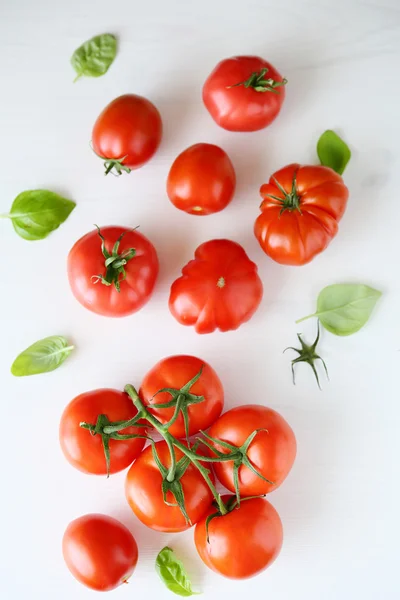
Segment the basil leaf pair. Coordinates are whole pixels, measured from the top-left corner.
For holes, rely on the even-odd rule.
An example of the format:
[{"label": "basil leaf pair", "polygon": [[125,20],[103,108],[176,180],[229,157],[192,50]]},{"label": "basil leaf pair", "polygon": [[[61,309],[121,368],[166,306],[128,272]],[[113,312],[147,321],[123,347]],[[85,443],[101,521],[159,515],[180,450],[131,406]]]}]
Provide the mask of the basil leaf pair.
[{"label": "basil leaf pair", "polygon": [[88,40],[77,49],[73,54],[71,58],[71,63],[77,74],[75,81],[82,76],[97,77],[104,75],[108,70],[115,58],[117,50],[117,40],[112,34],[103,34],[94,37]]},{"label": "basil leaf pair", "polygon": [[59,367],[69,355],[75,346],[70,345],[65,337],[59,336],[51,336],[35,342],[20,354],[16,358],[11,367],[11,373],[16,377],[33,375],[52,371]]},{"label": "basil leaf pair", "polygon": [[76,205],[73,201],[64,198],[53,192],[45,190],[33,190],[23,192],[16,197],[8,214],[0,215],[3,218],[10,218],[14,228],[18,235],[23,238],[30,241],[43,239],[60,226],[68,217]]},{"label": "basil leaf pair", "polygon": [[316,312],[296,321],[298,323],[312,317],[318,317],[323,327],[332,333],[339,336],[348,336],[360,330],[368,320],[376,303],[382,294],[381,292],[366,285],[358,284],[336,284],[325,287],[320,293],[317,300],[317,308]]},{"label": "basil leaf pair", "polygon": [[183,566],[182,562],[178,560],[174,554],[172,549],[166,546],[159,553],[156,560],[156,569],[160,577],[170,591],[180,596],[187,597],[198,594],[199,593],[192,590],[191,583]]}]

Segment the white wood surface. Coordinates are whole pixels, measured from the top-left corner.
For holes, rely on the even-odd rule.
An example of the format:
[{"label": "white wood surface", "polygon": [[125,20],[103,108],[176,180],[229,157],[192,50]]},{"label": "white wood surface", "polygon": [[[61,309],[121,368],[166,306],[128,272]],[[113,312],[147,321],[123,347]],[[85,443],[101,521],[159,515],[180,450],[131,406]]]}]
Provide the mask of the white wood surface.
[{"label": "white wood surface", "polygon": [[[400,7],[397,0],[270,1],[189,0],[109,1],[4,0],[1,5],[0,36],[2,51],[0,111],[1,214],[7,211],[18,192],[41,187],[61,192],[79,204],[66,223],[45,241],[28,243],[17,236],[7,220],[0,221],[1,249],[0,271],[2,331],[1,356],[1,490],[0,599],[5,600],[85,600],[95,596],[70,577],[61,557],[61,538],[68,521],[86,512],[103,512],[121,519],[136,534],[141,556],[131,584],[115,591],[113,598],[173,598],[156,576],[153,565],[158,550],[168,542],[184,560],[195,586],[208,599],[270,598],[276,600],[396,600],[400,593],[398,573],[400,414],[398,387],[400,337],[399,326],[399,95]],[[299,454],[290,478],[270,499],[284,520],[284,548],[274,566],[257,578],[243,582],[226,581],[206,569],[195,552],[191,531],[178,535],[160,535],[139,524],[127,506],[123,493],[124,473],[107,480],[81,475],[65,462],[58,444],[58,422],[65,404],[80,392],[103,386],[120,388],[129,381],[139,385],[143,375],[160,357],[175,353],[193,353],[212,363],[225,385],[227,407],[255,401],[278,409],[295,429]],[[292,161],[314,162],[317,138],[327,128],[335,128],[350,144],[354,155],[344,177],[352,194],[337,238],[323,255],[303,268],[286,268],[271,262],[260,250],[251,230],[259,205],[258,188],[276,168]],[[83,309],[71,296],[66,276],[66,256],[74,241],[92,228],[93,223],[136,226],[155,243],[162,264],[155,297],[139,314],[120,320],[103,319]],[[259,265],[266,292],[261,307],[251,322],[234,333],[200,336],[176,323],[167,310],[169,286],[200,242],[222,236],[238,240]],[[287,99],[280,116],[269,129],[253,134],[231,134],[215,126],[201,102],[201,85],[215,64],[225,56],[255,52],[271,61],[288,78]],[[157,156],[141,170],[119,178],[103,177],[101,165],[88,146],[95,117],[111,99],[127,91],[146,95],[160,108],[166,132]],[[289,359],[281,350],[295,343],[298,330],[311,340],[316,324],[310,321],[297,328],[293,320],[312,311],[319,289],[333,282],[364,282],[385,292],[367,327],[349,339],[323,334],[320,348],[332,376],[320,393],[306,364],[298,368],[296,388],[292,385]],[[172,161],[183,148],[200,141],[220,144],[231,157],[238,174],[238,190],[232,204],[220,214],[199,219],[175,210],[165,195],[165,179]],[[59,332],[71,338],[78,348],[61,369],[47,375],[15,380],[8,371],[14,356],[36,339]],[[87,38],[106,31],[119,35],[120,53],[105,77],[72,83],[71,52]]]}]

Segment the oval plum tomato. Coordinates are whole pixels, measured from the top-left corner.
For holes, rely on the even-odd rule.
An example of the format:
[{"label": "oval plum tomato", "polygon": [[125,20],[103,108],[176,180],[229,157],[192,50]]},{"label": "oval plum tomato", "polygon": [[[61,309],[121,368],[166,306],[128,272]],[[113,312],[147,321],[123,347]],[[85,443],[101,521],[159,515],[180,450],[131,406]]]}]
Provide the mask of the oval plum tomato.
[{"label": "oval plum tomato", "polygon": [[117,174],[141,167],[154,155],[160,144],[162,135],[162,123],[160,115],[156,107],[146,98],[132,94],[128,94],[118,97],[106,106],[96,121],[92,133],[92,142],[95,153],[101,158],[105,160],[106,175],[115,167]]},{"label": "oval plum tomato", "polygon": [[201,215],[208,215],[220,211],[226,207],[232,199],[236,184],[236,175],[232,164],[227,154],[218,146],[205,143],[200,143],[192,146],[183,151],[175,160],[170,170],[167,181],[167,193],[171,201],[177,208],[190,214]]},{"label": "oval plum tomato", "polygon": [[[237,506],[235,497],[223,495],[222,499],[229,508],[230,512],[222,516],[218,514],[215,507],[211,506],[204,517],[196,525],[194,537],[196,547],[200,557],[209,568],[226,577],[236,579],[244,579],[256,575],[269,566],[279,554],[283,539],[283,532],[281,520],[277,512],[269,502],[261,498],[245,499]],[[207,537],[207,517],[213,514],[217,514],[209,521]]]},{"label": "oval plum tomato", "polygon": [[115,226],[110,226],[90,232],[78,240],[70,251],[68,258],[68,275],[71,288],[76,299],[85,307],[98,314],[111,317],[119,317],[126,316],[135,312],[142,308],[150,298],[157,278],[159,266],[156,250],[149,240],[137,231]]},{"label": "oval plum tomato", "polygon": [[263,286],[257,272],[257,266],[250,260],[242,247],[234,241],[219,239],[206,242],[199,246],[195,252],[195,258],[182,268],[182,276],[172,284],[169,301],[169,306],[172,314],[183,325],[194,325],[197,333],[209,333],[218,328],[222,331],[234,330],[252,317],[261,302],[263,291]]},{"label": "oval plum tomato", "polygon": [[270,63],[261,58],[254,56],[236,56],[222,61],[216,66],[206,81],[203,88],[203,101],[207,109],[216,123],[228,131],[242,131],[246,132],[259,130],[268,126],[278,115],[285,97],[285,87],[286,81]]},{"label": "oval plum tomato", "polygon": [[264,252],[278,263],[289,265],[302,265],[307,263],[326,248],[338,231],[338,224],[345,211],[348,198],[348,190],[343,181],[341,176],[328,167],[322,166],[301,166],[297,164],[291,164],[274,173],[267,184],[261,186],[260,193],[263,200],[260,207],[261,213],[256,220],[254,232]]},{"label": "oval plum tomato", "polygon": [[64,534],[62,545],[64,559],[68,568],[72,574],[79,582],[96,591],[111,591],[128,580],[134,571],[138,558],[138,549],[135,539],[127,528],[117,520],[102,514],[89,514],[76,519],[69,524]]},{"label": "oval plum tomato", "polygon": [[[222,384],[215,371],[204,361],[193,356],[179,355],[167,357],[160,361],[146,374],[139,391],[140,397],[154,415],[165,425],[173,416],[177,402],[183,407],[177,419],[167,430],[174,436],[182,439],[187,433],[190,437],[204,429],[208,429],[221,413],[224,402],[224,394]],[[174,401],[174,405],[166,408],[158,408],[157,405]],[[188,430],[186,433],[184,417],[185,412],[187,416]],[[201,375],[192,385],[188,385],[201,371]],[[157,392],[168,387],[170,391]]]},{"label": "oval plum tomato", "polygon": [[[209,434],[212,438],[221,440],[240,448],[254,431],[259,430],[250,444],[246,453],[251,465],[266,479],[274,484],[269,483],[260,477],[252,470],[243,464],[239,466],[238,475],[239,488],[241,496],[263,495],[276,489],[284,481],[293,465],[296,455],[296,439],[290,426],[280,414],[269,408],[257,405],[244,405],[232,409],[223,414],[210,428]],[[230,491],[235,491],[234,478],[234,465],[232,461],[213,463],[216,476],[223,485]],[[229,453],[228,449],[217,444],[213,444],[220,452]]]},{"label": "oval plum tomato", "polygon": [[[127,394],[113,389],[97,389],[78,396],[68,404],[63,413],[61,419],[59,433],[61,448],[67,460],[76,468],[86,473],[101,475],[107,474],[107,467],[102,438],[100,434],[93,435],[87,430],[79,426],[81,422],[96,425],[99,415],[105,415],[110,422],[131,420],[138,412]],[[139,438],[120,440],[109,439],[110,465],[109,473],[116,473],[128,467],[140,453],[143,448],[145,441]],[[124,430],[122,434],[145,434],[145,428],[131,427]]]},{"label": "oval plum tomato", "polygon": [[[180,479],[176,483],[180,484],[184,496],[186,513],[190,524],[177,504],[177,499],[171,490],[166,491],[166,499],[169,504],[164,501],[162,487],[164,479],[154,458],[152,446],[148,446],[140,455],[128,471],[126,480],[125,489],[127,500],[132,510],[142,523],[157,531],[166,532],[179,532],[187,529],[201,518],[211,504],[213,497],[209,487],[196,467],[190,462]],[[165,441],[155,442],[155,450],[164,468],[168,470],[171,465],[171,459],[169,450]],[[176,458],[178,464],[184,455],[179,449],[175,448]]]}]

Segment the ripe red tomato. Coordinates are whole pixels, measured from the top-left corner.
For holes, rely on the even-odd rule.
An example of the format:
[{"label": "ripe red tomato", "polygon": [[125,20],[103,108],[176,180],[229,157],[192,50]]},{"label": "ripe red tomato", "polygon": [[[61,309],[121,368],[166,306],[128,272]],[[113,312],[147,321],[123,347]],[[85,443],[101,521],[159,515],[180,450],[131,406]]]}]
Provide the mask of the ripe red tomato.
[{"label": "ripe red tomato", "polygon": [[[106,415],[110,421],[125,421],[133,418],[138,412],[127,394],[113,389],[97,389],[80,395],[70,402],[65,409],[61,418],[59,434],[62,451],[69,462],[76,468],[83,472],[104,476],[107,472],[105,457],[101,435],[93,435],[87,430],[80,427],[81,421],[96,425],[98,416],[102,414]],[[139,438],[135,438],[127,440],[109,440],[110,458],[110,473],[116,473],[128,467],[140,453],[143,448],[145,441]],[[144,434],[145,428],[131,427],[122,431],[123,434]]]},{"label": "ripe red tomato", "polygon": [[[207,541],[206,518],[217,511],[212,505],[196,526],[194,537],[197,550],[202,560],[209,568],[226,577],[236,579],[242,579],[250,577],[259,573],[269,566],[279,554],[283,539],[283,532],[281,520],[277,512],[269,502],[261,498],[243,500],[238,508],[237,506],[224,516],[214,517],[209,523],[208,529],[209,541]],[[234,502],[234,497],[223,496],[222,500],[226,503]]]},{"label": "ripe red tomato", "polygon": [[172,314],[183,325],[194,325],[197,333],[209,333],[218,328],[222,331],[237,329],[240,325],[250,319],[260,304],[263,293],[263,287],[257,272],[257,266],[250,260],[242,247],[234,241],[220,239],[205,242],[197,248],[194,259],[182,268],[182,276],[172,284],[170,295],[169,306]]},{"label": "ripe red tomato", "polygon": [[[239,489],[242,496],[262,495],[274,490],[284,481],[293,465],[296,454],[296,439],[290,426],[280,414],[269,408],[257,405],[243,405],[230,410],[223,414],[210,428],[209,435],[239,447],[243,445],[250,434],[257,429],[263,429],[267,431],[259,431],[249,446],[247,455],[251,463],[265,478],[274,483],[273,486],[259,477],[245,465],[239,466]],[[233,475],[233,462],[213,463],[216,476],[223,485],[230,491],[235,491]],[[215,444],[216,449],[224,453],[230,452],[225,447]]]},{"label": "ripe red tomato", "polygon": [[154,155],[160,144],[162,135],[162,123],[160,115],[156,107],[146,98],[132,94],[128,94],[118,97],[106,106],[96,121],[92,133],[93,148],[96,154],[105,160],[106,174],[114,167],[119,175],[121,170],[128,171],[141,167]]},{"label": "ripe red tomato", "polygon": [[[173,396],[167,392],[157,393],[160,389],[169,388],[180,390],[202,370],[201,376],[188,391],[189,397],[189,403],[187,408],[189,429],[189,436],[193,435],[202,430],[208,429],[221,413],[224,402],[224,394],[222,384],[215,371],[204,361],[193,356],[179,355],[168,357],[158,362],[146,375],[139,390],[139,394],[145,404],[152,407],[151,412],[163,423],[167,423],[174,414],[174,407],[168,408],[157,408],[157,404],[170,402]],[[180,438],[186,435],[182,412],[175,422],[168,429],[173,436]],[[190,404],[190,394],[204,397],[203,402]],[[181,397],[186,394],[182,393]]]},{"label": "ripe red tomato", "polygon": [[159,266],[156,250],[149,240],[137,231],[115,226],[111,226],[90,232],[78,240],[70,251],[68,258],[68,277],[73,294],[80,303],[91,311],[101,315],[112,317],[122,317],[133,313],[142,308],[150,298],[157,278]]},{"label": "ripe red tomato", "polygon": [[[179,507],[175,505],[167,505],[164,501],[162,491],[163,478],[154,459],[152,447],[148,446],[140,455],[128,471],[125,487],[126,495],[130,507],[142,523],[157,531],[166,532],[179,532],[188,529],[191,525],[187,523]],[[212,493],[199,471],[194,465],[190,464],[180,480],[184,495],[186,512],[192,524],[196,523],[203,515],[213,500]],[[165,440],[155,443],[156,450],[162,464],[168,469],[171,464],[170,454]],[[176,500],[173,494],[168,490],[166,497],[167,501],[172,504],[176,504]],[[181,459],[183,454],[179,449],[175,448],[177,462]]]},{"label": "ripe red tomato", "polygon": [[301,166],[297,164],[291,164],[274,173],[267,184],[261,185],[260,192],[263,201],[260,206],[261,212],[255,223],[255,234],[264,252],[278,263],[289,265],[302,265],[307,263],[326,248],[338,230],[338,224],[345,211],[348,198],[348,190],[343,181],[341,176],[328,167],[322,166]]},{"label": "ripe red tomato", "polygon": [[138,549],[135,539],[127,528],[117,520],[102,514],[89,514],[76,519],[69,524],[64,534],[62,545],[64,559],[69,570],[77,580],[91,589],[99,591],[109,591],[126,582],[131,576],[135,568],[138,558]]},{"label": "ripe red tomato", "polygon": [[236,184],[236,177],[234,168],[227,154],[218,146],[205,143],[200,143],[192,146],[183,151],[175,160],[170,170],[167,181],[167,193],[171,201],[177,208],[190,214],[201,215],[206,215],[218,212],[225,208],[232,199]]},{"label": "ripe red tomato", "polygon": [[270,63],[261,58],[254,56],[238,56],[223,60],[216,66],[206,81],[203,88],[203,101],[207,109],[216,123],[228,131],[255,131],[267,127],[278,115],[285,97],[285,87],[286,81]]}]

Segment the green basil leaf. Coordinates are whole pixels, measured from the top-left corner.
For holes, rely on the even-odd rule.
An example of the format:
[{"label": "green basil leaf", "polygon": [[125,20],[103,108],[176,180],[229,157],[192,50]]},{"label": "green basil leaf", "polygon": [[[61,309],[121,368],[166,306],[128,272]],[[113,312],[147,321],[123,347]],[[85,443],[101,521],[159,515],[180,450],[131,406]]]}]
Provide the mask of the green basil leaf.
[{"label": "green basil leaf", "polygon": [[360,284],[335,284],[325,287],[320,293],[317,300],[317,311],[313,314],[296,321],[298,323],[311,317],[318,317],[323,327],[332,333],[341,336],[345,336],[353,334],[362,328],[368,320],[376,303],[382,294],[381,292],[368,286]]},{"label": "green basil leaf", "polygon": [[60,226],[68,217],[76,205],[73,201],[64,198],[53,192],[45,190],[33,190],[23,192],[16,197],[13,203],[9,214],[0,215],[0,217],[11,219],[15,230],[22,238],[30,241],[43,239]]},{"label": "green basil leaf", "polygon": [[117,40],[112,34],[103,34],[94,37],[82,44],[73,54],[71,58],[71,63],[77,74],[75,81],[82,76],[97,77],[104,75],[108,70],[115,58],[117,50]]},{"label": "green basil leaf", "polygon": [[317,153],[322,165],[330,167],[339,174],[342,175],[351,157],[351,151],[345,142],[332,130],[326,130],[321,136],[317,145]]},{"label": "green basil leaf", "polygon": [[52,371],[59,367],[73,350],[74,346],[70,345],[64,336],[50,336],[34,343],[21,353],[17,357],[13,363],[11,369],[11,373],[15,376],[25,376],[38,374]]},{"label": "green basil leaf", "polygon": [[182,562],[178,560],[174,554],[172,549],[168,547],[164,547],[159,553],[156,560],[156,570],[168,589],[178,595],[186,597],[197,594],[199,592],[192,592],[191,583],[187,575]]}]

